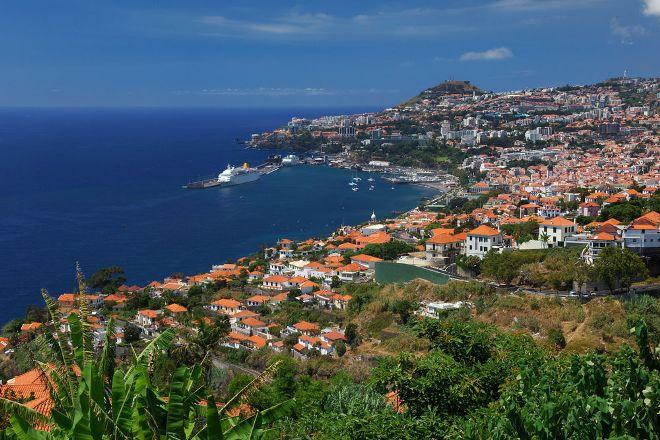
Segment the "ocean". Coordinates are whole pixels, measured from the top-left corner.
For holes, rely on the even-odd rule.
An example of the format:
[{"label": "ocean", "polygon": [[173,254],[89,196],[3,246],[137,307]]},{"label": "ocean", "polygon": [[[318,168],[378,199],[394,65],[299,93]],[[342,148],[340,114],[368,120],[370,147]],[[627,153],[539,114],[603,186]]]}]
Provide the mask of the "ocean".
[{"label": "ocean", "polygon": [[129,284],[143,285],[177,272],[192,274],[209,270],[212,264],[223,263],[273,244],[280,238],[302,239],[312,236],[324,236],[343,224],[355,224],[369,219],[373,209],[380,218],[415,206],[433,191],[409,184],[393,187],[375,176],[375,190],[368,191],[365,175],[359,192],[350,191],[351,172],[322,166],[301,166],[284,168],[253,183],[226,188],[187,190],[180,187],[189,180],[218,173],[230,163],[258,165],[272,152],[247,149],[234,140],[285,124],[292,116],[314,116],[374,110],[372,109],[345,109],[0,109],[0,316],[0,323],[23,315],[28,305],[43,305],[39,289],[46,288],[53,297],[76,287],[74,266],[77,261],[88,276],[101,267],[116,265],[124,268]]}]

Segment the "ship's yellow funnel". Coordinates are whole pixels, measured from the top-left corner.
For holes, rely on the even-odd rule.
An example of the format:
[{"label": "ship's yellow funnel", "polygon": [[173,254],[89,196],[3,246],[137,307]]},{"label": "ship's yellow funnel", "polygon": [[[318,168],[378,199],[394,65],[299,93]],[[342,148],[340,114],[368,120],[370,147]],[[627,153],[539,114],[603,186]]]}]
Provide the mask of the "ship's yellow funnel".
[{"label": "ship's yellow funnel", "polygon": [[246,169],[250,168],[249,167],[249,165],[247,162],[243,164],[243,168]]}]

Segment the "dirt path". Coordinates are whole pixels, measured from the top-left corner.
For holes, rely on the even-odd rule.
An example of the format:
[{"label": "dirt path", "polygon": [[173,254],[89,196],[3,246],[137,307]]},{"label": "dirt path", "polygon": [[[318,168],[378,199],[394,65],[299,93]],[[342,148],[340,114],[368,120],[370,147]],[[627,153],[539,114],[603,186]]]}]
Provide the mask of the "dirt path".
[{"label": "dirt path", "polygon": [[576,336],[583,336],[585,326],[589,317],[589,311],[585,304],[582,304],[582,309],[584,312],[585,316],[582,322],[578,324],[578,326],[565,338],[567,344],[571,342]]}]

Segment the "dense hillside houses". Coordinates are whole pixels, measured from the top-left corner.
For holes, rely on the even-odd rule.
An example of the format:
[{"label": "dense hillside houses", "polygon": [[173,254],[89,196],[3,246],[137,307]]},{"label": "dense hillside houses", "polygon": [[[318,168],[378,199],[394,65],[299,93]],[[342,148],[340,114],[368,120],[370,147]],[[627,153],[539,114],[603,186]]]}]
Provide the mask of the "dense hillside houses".
[{"label": "dense hillside houses", "polygon": [[[378,113],[294,120],[286,127],[253,138],[254,145],[265,147],[289,145],[328,157],[333,166],[362,167],[374,172],[383,172],[397,183],[421,182],[438,189],[440,195],[407,212],[378,217],[366,206],[364,223],[340,227],[327,237],[285,237],[235,261],[213,265],[202,273],[173,275],[137,286],[111,279],[82,293],[57,292],[53,305],[62,315],[54,321],[48,314],[34,312],[15,326],[11,337],[0,338],[0,351],[10,358],[15,349],[45,333],[71,334],[76,324],[68,314],[84,310],[95,349],[100,349],[107,335],[113,335],[120,356],[131,356],[132,344],[144,344],[171,328],[181,333],[180,340],[202,334],[207,327],[223,329],[221,347],[257,356],[267,350],[303,361],[337,359],[354,354],[361,342],[346,318],[352,313],[367,316],[375,311],[360,308],[372,299],[382,267],[411,267],[423,273],[492,285],[518,285],[530,290],[566,294],[575,291],[604,295],[627,291],[634,282],[656,284],[660,265],[660,119],[658,115],[659,80],[618,78],[595,85],[489,93],[463,82],[449,82],[428,90],[407,102]],[[394,315],[401,321],[425,317],[441,319],[448,310],[473,310],[484,305],[469,301],[442,302],[416,299],[380,303],[373,309],[387,309],[387,318],[378,323],[385,337]],[[0,390],[12,390],[22,399],[21,388],[34,389],[33,409],[49,412],[40,380],[30,372],[5,382]],[[630,267],[624,281],[608,279],[608,272]],[[629,265],[604,265],[619,250]],[[382,342],[369,340],[370,348]]]}]

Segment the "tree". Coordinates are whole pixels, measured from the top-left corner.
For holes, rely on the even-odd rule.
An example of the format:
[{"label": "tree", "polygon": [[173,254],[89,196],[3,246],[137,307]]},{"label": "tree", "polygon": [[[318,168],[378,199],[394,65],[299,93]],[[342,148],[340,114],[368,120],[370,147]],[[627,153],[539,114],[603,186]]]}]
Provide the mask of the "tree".
[{"label": "tree", "polygon": [[124,328],[124,341],[129,344],[134,343],[140,340],[141,329],[134,324],[128,323]]},{"label": "tree", "polygon": [[341,283],[341,282],[338,276],[336,275],[335,274],[332,278],[330,287],[332,288],[336,288],[340,287]]},{"label": "tree", "polygon": [[602,209],[598,217],[599,221],[605,221],[611,218],[614,218],[622,222],[627,223],[642,215],[644,211],[644,208],[641,201],[634,199],[634,200],[618,202],[608,205]]},{"label": "tree", "polygon": [[338,356],[341,357],[343,357],[346,352],[346,346],[344,342],[340,340],[335,343],[334,347]]},{"label": "tree", "polygon": [[369,255],[387,260],[395,260],[398,256],[412,252],[416,249],[413,246],[398,240],[391,240],[390,242],[379,244],[369,244],[363,249],[363,253]]},{"label": "tree", "polygon": [[564,348],[566,345],[566,341],[561,327],[557,326],[549,329],[548,334],[548,340],[555,346],[559,348]]},{"label": "tree", "polygon": [[122,285],[126,280],[123,269],[117,266],[113,266],[100,269],[89,278],[88,285],[93,288],[103,290],[101,291],[111,293],[116,291],[118,287]]},{"label": "tree", "polygon": [[414,311],[419,307],[418,303],[411,301],[412,300],[401,299],[393,302],[390,306],[390,311],[399,315],[399,317],[401,324],[407,324]]},{"label": "tree", "polygon": [[348,323],[345,329],[345,335],[347,342],[350,346],[354,348],[358,345],[360,341],[360,337],[357,329],[357,325],[353,323]]},{"label": "tree", "polygon": [[594,263],[593,270],[594,275],[597,280],[603,282],[608,288],[613,295],[615,288],[623,288],[629,291],[632,282],[638,279],[643,279],[647,277],[649,272],[642,259],[636,254],[629,250],[613,246],[609,246],[601,250],[601,251]]},{"label": "tree", "polygon": [[548,232],[543,232],[539,235],[539,239],[542,241],[543,245],[543,248],[547,248],[550,237],[547,233]]}]

